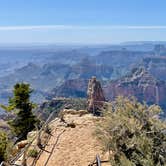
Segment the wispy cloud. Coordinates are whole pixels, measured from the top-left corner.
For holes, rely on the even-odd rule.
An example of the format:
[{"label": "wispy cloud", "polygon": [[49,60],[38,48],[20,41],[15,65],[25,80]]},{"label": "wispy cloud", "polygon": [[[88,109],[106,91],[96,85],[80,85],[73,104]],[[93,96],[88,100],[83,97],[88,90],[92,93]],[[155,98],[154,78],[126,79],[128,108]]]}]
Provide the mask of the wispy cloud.
[{"label": "wispy cloud", "polygon": [[56,30],[70,30],[74,29],[79,30],[85,30],[96,29],[100,30],[105,29],[139,29],[137,30],[141,29],[145,29],[143,30],[150,29],[155,29],[153,30],[162,29],[166,29],[166,25],[164,26],[157,25],[153,26],[144,26],[140,25],[142,26],[128,25],[112,25],[96,26],[88,26],[72,25],[31,25],[33,26],[29,25],[31,26],[0,26],[0,31],[6,31],[23,30],[47,30],[51,29]]},{"label": "wispy cloud", "polygon": [[0,30],[40,30],[44,29],[42,30],[47,29],[56,29],[54,30],[58,29],[56,30],[60,29],[58,30],[63,29],[68,29],[73,28],[73,26],[63,25],[31,25],[33,26],[29,25],[31,26],[0,26]]}]

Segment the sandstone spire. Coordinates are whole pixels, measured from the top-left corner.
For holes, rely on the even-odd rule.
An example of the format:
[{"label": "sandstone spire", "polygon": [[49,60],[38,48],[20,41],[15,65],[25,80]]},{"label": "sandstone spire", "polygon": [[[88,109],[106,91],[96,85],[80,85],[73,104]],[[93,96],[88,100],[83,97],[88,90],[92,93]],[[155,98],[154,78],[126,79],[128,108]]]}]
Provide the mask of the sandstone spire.
[{"label": "sandstone spire", "polygon": [[105,101],[105,96],[104,98],[103,90],[102,90],[100,82],[97,79],[96,81],[96,77],[93,76],[89,81],[88,86],[87,93],[88,99],[87,103],[88,101],[88,110],[93,113],[95,114],[99,114],[97,113],[98,111],[96,110],[100,110],[100,109],[103,105],[103,101]]}]

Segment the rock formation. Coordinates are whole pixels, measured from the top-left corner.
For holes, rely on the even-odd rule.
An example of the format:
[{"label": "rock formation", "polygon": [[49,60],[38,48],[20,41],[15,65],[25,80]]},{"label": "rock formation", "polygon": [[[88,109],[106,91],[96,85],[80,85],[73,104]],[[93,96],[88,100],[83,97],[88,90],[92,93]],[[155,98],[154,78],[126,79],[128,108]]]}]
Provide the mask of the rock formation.
[{"label": "rock formation", "polygon": [[86,99],[76,98],[71,98],[55,97],[57,98],[53,98],[49,100],[47,100],[40,105],[36,111],[36,114],[41,116],[40,117],[40,118],[45,121],[49,116],[52,112],[54,112],[54,116],[52,117],[57,117],[60,111],[64,109],[68,109],[81,110],[85,110],[87,106],[86,103]]},{"label": "rock formation", "polygon": [[157,79],[143,68],[139,68],[132,71],[131,75],[125,77],[121,79],[110,82],[109,84],[104,87],[104,90],[106,98],[110,100],[114,100],[117,96],[122,96],[129,97],[134,96],[139,100],[137,101],[142,102],[144,101],[149,105],[153,104],[157,104],[161,106],[164,109],[166,109],[166,103],[165,105],[166,97],[166,83]]},{"label": "rock formation", "polygon": [[[143,60],[143,64],[148,72],[153,75],[156,79],[166,81],[166,56],[158,56],[159,57],[155,56],[157,57],[152,57],[144,58]],[[166,53],[164,54],[166,55]]]},{"label": "rock formation", "polygon": [[[149,105],[154,104],[158,104],[166,113],[166,81],[165,83],[166,78],[164,73],[166,73],[166,69],[165,65],[166,63],[166,59],[165,57],[165,62],[156,58],[154,58],[152,62],[152,60],[153,59],[146,59],[145,63],[146,62],[148,66],[148,70],[147,71],[147,67],[143,68],[137,68],[133,69],[131,73],[119,79],[110,81],[111,82],[106,82],[106,81],[102,83],[104,85],[103,88],[104,95],[102,94],[101,96],[103,102],[103,95],[104,97],[105,95],[106,100],[113,100],[118,96],[122,96],[129,97],[133,96],[140,102],[144,102],[144,101]],[[91,79],[89,82],[88,94],[87,93],[87,87],[88,81],[85,79],[72,79],[74,80],[69,80],[56,92],[60,92],[51,96],[50,99],[55,96],[60,96],[61,93],[63,95],[62,96],[74,98],[78,97],[83,98],[84,98],[88,95],[88,107],[89,110],[93,110],[92,105],[93,100],[91,101],[90,102],[90,98],[92,90],[92,84]],[[151,63],[158,64],[159,65],[155,65],[156,67],[150,65]],[[100,94],[100,91],[96,93]],[[162,76],[163,80],[160,79]]]},{"label": "rock formation", "polygon": [[88,99],[88,109],[89,111],[95,113],[93,114],[98,114],[97,111],[98,110],[100,110],[103,105],[103,101],[105,101],[105,99],[103,91],[101,87],[101,86],[100,82],[96,80],[96,77],[93,77],[89,80],[87,93]]}]

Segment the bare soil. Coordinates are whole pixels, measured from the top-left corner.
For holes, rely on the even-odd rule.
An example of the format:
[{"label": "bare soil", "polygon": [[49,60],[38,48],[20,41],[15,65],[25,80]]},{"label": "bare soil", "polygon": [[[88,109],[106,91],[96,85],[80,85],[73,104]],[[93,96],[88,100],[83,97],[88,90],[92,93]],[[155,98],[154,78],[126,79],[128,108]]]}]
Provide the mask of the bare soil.
[{"label": "bare soil", "polygon": [[[69,125],[69,123],[73,123],[76,125],[75,128],[70,127],[66,127],[66,124],[65,124],[59,120],[57,121],[52,121],[50,125],[52,131],[52,135],[47,145],[41,155],[36,164],[36,166],[87,166],[93,162],[95,158],[96,154],[100,154],[101,160],[106,160],[108,159],[107,155],[104,155],[101,150],[102,148],[98,141],[97,140],[94,135],[95,127],[95,122],[99,119],[89,114],[82,115],[84,116],[70,114],[66,114],[65,116],[65,120]],[[109,163],[105,164],[103,162],[102,166],[110,165]]]}]

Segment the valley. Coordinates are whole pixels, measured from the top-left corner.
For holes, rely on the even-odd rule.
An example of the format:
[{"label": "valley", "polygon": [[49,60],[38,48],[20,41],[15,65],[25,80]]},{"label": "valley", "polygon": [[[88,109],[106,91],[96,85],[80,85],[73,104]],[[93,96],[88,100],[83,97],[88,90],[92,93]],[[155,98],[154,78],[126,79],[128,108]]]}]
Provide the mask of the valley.
[{"label": "valley", "polygon": [[[152,42],[150,43],[126,43],[119,45],[107,45],[99,46],[101,45],[87,46],[58,46],[54,45],[46,46],[0,48],[0,64],[2,68],[0,70],[1,74],[0,79],[0,103],[5,104],[8,102],[8,98],[12,95],[12,89],[14,84],[18,82],[26,82],[30,84],[33,90],[32,99],[39,104],[46,100],[55,97],[76,97],[86,98],[87,82],[93,76],[95,76],[102,82],[107,100],[114,100],[118,95],[130,96],[134,96],[141,102],[145,101],[149,104],[159,104],[164,109],[166,108],[165,104],[166,84],[165,86],[166,76],[166,56],[165,58],[166,53],[164,45],[158,45]],[[141,73],[140,68],[144,68],[145,73]],[[4,113],[2,109],[0,113]],[[155,98],[157,94],[158,99]]]}]

